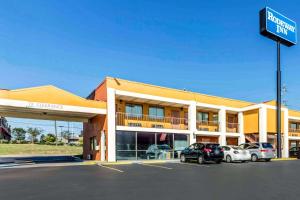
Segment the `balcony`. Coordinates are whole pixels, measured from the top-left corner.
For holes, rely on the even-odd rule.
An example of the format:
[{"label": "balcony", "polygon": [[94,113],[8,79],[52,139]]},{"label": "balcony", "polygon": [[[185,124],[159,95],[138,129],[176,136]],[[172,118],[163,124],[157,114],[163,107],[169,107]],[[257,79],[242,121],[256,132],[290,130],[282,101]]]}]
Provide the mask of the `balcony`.
[{"label": "balcony", "polygon": [[239,131],[239,123],[227,123],[226,126],[226,132],[231,133],[238,133]]},{"label": "balcony", "polygon": [[188,128],[188,120],[184,118],[166,117],[159,117],[147,115],[139,115],[117,112],[116,115],[116,125],[119,126],[138,127],[149,128],[170,129],[174,129],[187,130]]},{"label": "balcony", "polygon": [[300,129],[289,128],[289,136],[296,137],[300,137]]},{"label": "balcony", "polygon": [[200,131],[218,132],[219,130],[219,123],[216,121],[197,121],[197,130]]}]

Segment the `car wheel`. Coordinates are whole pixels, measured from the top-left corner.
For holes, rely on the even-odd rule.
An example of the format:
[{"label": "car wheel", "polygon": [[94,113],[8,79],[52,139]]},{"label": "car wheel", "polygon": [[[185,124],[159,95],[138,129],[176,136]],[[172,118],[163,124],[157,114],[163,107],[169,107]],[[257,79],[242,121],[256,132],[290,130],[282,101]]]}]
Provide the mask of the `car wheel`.
[{"label": "car wheel", "polygon": [[264,160],[267,162],[270,162],[272,160],[269,158]]},{"label": "car wheel", "polygon": [[181,155],[180,158],[181,163],[182,162],[186,162],[186,159],[184,155]]},{"label": "car wheel", "polygon": [[251,156],[251,160],[252,162],[256,162],[258,159],[257,155],[256,154],[252,154]]},{"label": "car wheel", "polygon": [[204,157],[202,155],[198,157],[198,164],[204,164]]},{"label": "car wheel", "polygon": [[227,155],[226,157],[226,161],[227,163],[231,163],[232,161],[232,159],[230,155]]}]

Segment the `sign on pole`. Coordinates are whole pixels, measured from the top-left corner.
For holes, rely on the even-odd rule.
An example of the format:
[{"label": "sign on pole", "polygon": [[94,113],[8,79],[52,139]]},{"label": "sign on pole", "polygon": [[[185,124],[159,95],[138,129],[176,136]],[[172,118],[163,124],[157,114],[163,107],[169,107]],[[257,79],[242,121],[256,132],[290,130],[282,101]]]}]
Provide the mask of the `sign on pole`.
[{"label": "sign on pole", "polygon": [[295,45],[297,42],[297,29],[296,22],[288,18],[272,9],[268,7],[266,7],[260,11],[260,33],[265,36],[273,40],[278,41],[282,44],[289,46]]}]

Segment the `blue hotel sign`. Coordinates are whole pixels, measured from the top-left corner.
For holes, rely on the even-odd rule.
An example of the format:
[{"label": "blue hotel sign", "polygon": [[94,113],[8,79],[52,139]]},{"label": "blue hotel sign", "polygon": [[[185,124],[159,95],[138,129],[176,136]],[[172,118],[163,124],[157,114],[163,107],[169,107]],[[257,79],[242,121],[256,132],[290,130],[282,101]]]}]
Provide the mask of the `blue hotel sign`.
[{"label": "blue hotel sign", "polygon": [[275,11],[270,8],[266,7],[260,11],[260,33],[265,36],[273,40],[278,41],[283,44],[287,46],[291,46],[296,44],[297,42],[297,30],[296,23],[290,19],[279,13]]}]

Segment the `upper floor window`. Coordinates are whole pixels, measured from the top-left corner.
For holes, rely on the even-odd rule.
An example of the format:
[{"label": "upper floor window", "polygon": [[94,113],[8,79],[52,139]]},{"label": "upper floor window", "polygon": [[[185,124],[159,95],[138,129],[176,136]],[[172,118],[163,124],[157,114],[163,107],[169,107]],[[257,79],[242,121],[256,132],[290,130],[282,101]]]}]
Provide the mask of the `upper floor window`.
[{"label": "upper floor window", "polygon": [[149,107],[149,116],[155,118],[163,118],[164,116],[164,108],[158,107]]},{"label": "upper floor window", "polygon": [[290,126],[290,128],[296,130],[297,128],[297,124],[295,123],[291,123]]},{"label": "upper floor window", "polygon": [[237,123],[238,120],[236,116],[231,115],[230,114],[227,118],[229,124],[232,124]]},{"label": "upper floor window", "polygon": [[212,115],[213,121],[213,122],[218,123],[218,115],[219,114],[215,113]]},{"label": "upper floor window", "polygon": [[126,104],[125,110],[126,114],[126,115],[134,117],[138,117],[142,116],[143,112],[142,110],[142,106],[137,104]]},{"label": "upper floor window", "polygon": [[197,121],[205,122],[209,121],[209,114],[205,112],[197,112],[197,118],[196,116]]}]

